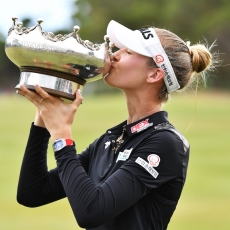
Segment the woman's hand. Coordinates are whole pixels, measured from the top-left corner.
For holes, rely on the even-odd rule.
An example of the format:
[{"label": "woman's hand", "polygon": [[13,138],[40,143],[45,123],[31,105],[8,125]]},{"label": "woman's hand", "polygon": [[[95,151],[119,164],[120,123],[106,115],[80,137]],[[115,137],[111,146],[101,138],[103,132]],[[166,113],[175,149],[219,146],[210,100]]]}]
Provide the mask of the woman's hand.
[{"label": "woman's hand", "polygon": [[42,126],[42,120],[45,126],[48,130],[50,132],[52,141],[54,141],[57,139],[72,139],[71,128],[74,118],[74,116],[79,106],[81,105],[83,98],[79,89],[76,93],[76,99],[70,104],[63,102],[60,98],[52,96],[43,90],[40,86],[36,85],[35,88],[36,92],[27,89],[25,86],[21,85],[18,93],[25,97],[33,103],[38,109],[36,117],[40,125],[38,126]]}]

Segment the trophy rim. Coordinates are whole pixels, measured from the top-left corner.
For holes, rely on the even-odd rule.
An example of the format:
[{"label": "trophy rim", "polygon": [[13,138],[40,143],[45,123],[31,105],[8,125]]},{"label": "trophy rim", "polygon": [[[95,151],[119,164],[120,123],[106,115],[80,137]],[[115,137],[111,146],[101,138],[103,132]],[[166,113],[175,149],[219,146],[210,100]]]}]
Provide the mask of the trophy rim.
[{"label": "trophy rim", "polygon": [[73,81],[42,73],[28,72],[21,72],[20,77],[19,83],[14,88],[20,90],[20,85],[23,85],[30,90],[34,91],[35,93],[35,85],[38,85],[37,84],[44,90],[51,95],[54,96],[61,98],[64,101],[71,101],[75,100],[76,96],[75,94],[77,89],[83,89],[83,85]]},{"label": "trophy rim", "polygon": [[83,86],[86,84],[86,80],[76,75],[74,76],[71,74],[70,74],[63,72],[51,69],[47,69],[38,67],[27,66],[23,66],[21,67],[20,68],[20,72],[29,72],[34,73],[43,74],[59,78],[65,79],[71,81],[72,81],[79,84]]},{"label": "trophy rim", "polygon": [[[45,87],[41,87],[42,89],[51,95],[57,97],[61,98],[61,99],[73,101],[77,98],[75,97],[77,96],[69,94],[61,91],[59,91]],[[34,92],[36,92],[34,85],[24,84],[23,84],[26,88]],[[14,88],[18,89],[18,85]]]}]

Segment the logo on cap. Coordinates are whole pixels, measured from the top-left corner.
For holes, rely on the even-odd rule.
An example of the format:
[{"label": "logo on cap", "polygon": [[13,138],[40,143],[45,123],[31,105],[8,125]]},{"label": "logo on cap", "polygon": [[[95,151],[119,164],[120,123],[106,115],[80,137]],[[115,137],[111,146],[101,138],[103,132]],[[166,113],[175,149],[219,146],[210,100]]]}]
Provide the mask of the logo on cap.
[{"label": "logo on cap", "polygon": [[149,29],[143,28],[142,28],[138,31],[140,31],[144,39],[148,40],[150,38],[154,38],[154,36]]},{"label": "logo on cap", "polygon": [[173,84],[173,82],[170,75],[168,70],[165,64],[163,64],[160,66],[164,71],[165,75],[165,79],[167,80],[169,86],[172,86]]},{"label": "logo on cap", "polygon": [[156,55],[155,60],[156,63],[159,63],[164,62],[164,59],[162,55]]}]

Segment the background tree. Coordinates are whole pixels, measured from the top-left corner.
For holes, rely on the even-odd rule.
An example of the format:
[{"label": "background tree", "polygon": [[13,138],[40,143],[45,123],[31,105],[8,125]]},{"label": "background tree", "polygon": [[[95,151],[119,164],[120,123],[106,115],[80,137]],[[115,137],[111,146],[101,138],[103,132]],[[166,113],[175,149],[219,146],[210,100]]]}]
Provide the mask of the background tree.
[{"label": "background tree", "polygon": [[[208,87],[214,87],[230,89],[230,79],[229,75],[230,69],[230,48],[229,44],[230,36],[229,24],[230,18],[230,0],[201,0],[197,1],[191,0],[124,0],[118,0],[114,1],[102,0],[95,1],[91,0],[78,0],[75,2],[76,10],[72,17],[73,22],[81,27],[80,34],[81,38],[89,40],[95,43],[102,43],[108,23],[112,19],[117,21],[132,29],[138,29],[144,26],[153,26],[167,29],[177,34],[184,40],[190,40],[192,45],[193,44],[206,39],[210,46],[216,40],[218,46],[214,49],[221,54],[220,57],[223,61],[222,66],[218,68],[216,72],[210,74],[208,81]],[[19,76],[19,69],[6,57],[4,49],[4,38],[0,35],[0,58],[1,62],[0,69],[0,89],[4,86],[16,86]],[[103,81],[98,81],[86,87],[97,87],[99,83],[99,91],[106,91],[111,89],[101,82]],[[55,32],[64,34],[71,32],[64,28]],[[30,24],[30,19],[23,19],[23,25],[26,26]],[[5,77],[6,76],[11,76],[10,79]]]},{"label": "background tree", "polygon": [[216,39],[217,45],[215,50],[221,54],[220,57],[223,61],[222,66],[217,69],[219,70],[209,76],[208,85],[210,87],[221,87],[230,89],[230,80],[229,73],[230,69],[228,63],[230,63],[230,48],[229,44],[230,36],[229,24],[230,18],[230,1],[226,0],[202,0],[198,1],[188,0],[180,1],[182,0],[125,0],[127,1],[119,0],[114,1],[102,0],[97,1],[89,0],[79,0],[75,3],[78,7],[78,11],[73,16],[74,19],[78,19],[81,23],[81,28],[80,35],[84,38],[89,38],[94,41],[99,42],[103,42],[103,36],[106,32],[105,30],[109,21],[113,19],[132,29],[139,29],[140,27],[148,25],[167,29],[177,34],[184,40],[190,40],[192,44],[206,40],[210,46]]}]

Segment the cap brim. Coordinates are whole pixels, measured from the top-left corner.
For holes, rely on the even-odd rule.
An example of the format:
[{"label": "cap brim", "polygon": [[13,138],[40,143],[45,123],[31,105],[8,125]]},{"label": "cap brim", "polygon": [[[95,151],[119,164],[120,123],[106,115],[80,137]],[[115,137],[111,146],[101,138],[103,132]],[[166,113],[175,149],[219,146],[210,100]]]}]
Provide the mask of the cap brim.
[{"label": "cap brim", "polygon": [[107,30],[107,34],[109,37],[111,42],[113,42],[115,46],[119,48],[120,49],[126,47],[135,52],[145,56],[151,57],[151,56],[148,52],[143,46],[139,40],[136,34],[137,31],[133,31],[124,26],[113,20],[111,20],[108,25]]}]

